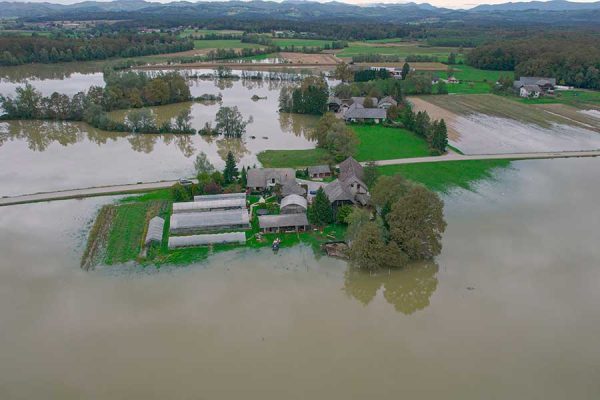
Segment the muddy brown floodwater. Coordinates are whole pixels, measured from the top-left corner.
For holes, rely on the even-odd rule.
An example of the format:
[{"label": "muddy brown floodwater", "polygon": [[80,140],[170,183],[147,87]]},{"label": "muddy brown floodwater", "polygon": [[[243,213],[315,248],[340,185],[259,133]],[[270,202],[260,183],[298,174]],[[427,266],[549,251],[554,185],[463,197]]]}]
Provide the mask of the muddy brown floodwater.
[{"label": "muddy brown floodwater", "polygon": [[214,255],[205,262],[184,267],[156,269],[125,265],[85,272],[78,265],[91,219],[107,197],[0,208],[0,399],[58,398],[63,399],[97,398],[316,399],[396,399],[408,396],[423,399],[567,399],[596,399],[600,393],[600,312],[600,233],[597,200],[600,195],[600,159],[517,161],[490,181],[480,183],[475,192],[455,191],[445,196],[448,227],[443,240],[444,250],[434,263],[371,276],[351,271],[343,261],[317,256],[306,246],[281,250],[276,256],[269,250],[242,250]]}]

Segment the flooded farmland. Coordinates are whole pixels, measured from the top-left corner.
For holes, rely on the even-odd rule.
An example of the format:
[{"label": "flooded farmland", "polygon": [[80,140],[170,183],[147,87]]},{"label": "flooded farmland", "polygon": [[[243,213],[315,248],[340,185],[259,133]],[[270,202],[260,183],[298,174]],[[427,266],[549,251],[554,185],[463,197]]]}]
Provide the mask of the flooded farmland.
[{"label": "flooded farmland", "polygon": [[597,110],[579,110],[574,107],[562,104],[529,105],[506,99],[500,96],[488,95],[471,95],[465,96],[455,95],[453,96],[431,96],[411,98],[416,110],[425,110],[435,119],[443,118],[447,122],[451,144],[466,154],[512,153],[590,150],[600,149],[600,120],[595,117]]},{"label": "flooded farmland", "polygon": [[599,158],[513,162],[513,168],[498,171],[495,181],[480,182],[475,192],[456,191],[444,196],[448,228],[443,239],[444,249],[434,263],[369,276],[349,269],[343,261],[317,256],[306,246],[283,249],[275,256],[270,250],[241,250],[217,254],[200,264],[160,270],[124,265],[84,272],[78,265],[91,219],[107,197],[0,208],[0,350],[0,398],[173,398],[204,397],[214,399],[247,398],[251,399],[360,398],[397,399],[400,392],[423,398],[495,398],[594,399],[598,393],[600,316],[597,311],[600,278],[599,217],[597,211]]},{"label": "flooded farmland", "polygon": [[[212,163],[219,168],[223,167],[226,155],[230,150],[236,157],[239,164],[249,166],[258,164],[256,156],[260,151],[268,149],[306,149],[314,147],[314,143],[306,138],[306,132],[318,121],[316,116],[278,113],[278,98],[280,87],[287,82],[273,81],[211,79],[192,79],[189,86],[194,97],[204,94],[223,94],[222,106],[237,106],[246,118],[252,116],[253,122],[248,125],[245,137],[238,139],[228,139],[195,135],[135,135],[101,131],[83,123],[31,121],[0,122],[0,197],[27,193],[142,181],[180,178],[193,175],[193,160],[199,151],[205,152]],[[84,73],[72,72],[60,79],[49,73],[33,80],[27,75],[30,82],[46,94],[68,87],[74,93],[96,84],[103,84],[101,72]],[[183,109],[190,109],[193,118],[192,125],[200,129],[206,122],[213,121],[220,103],[183,103],[154,108],[159,120],[170,119]],[[11,82],[0,81],[0,92],[9,94],[24,81],[9,74]],[[115,118],[124,118],[124,112],[114,112]],[[252,101],[252,95],[257,95],[261,99]],[[28,168],[14,168],[18,164]]]}]

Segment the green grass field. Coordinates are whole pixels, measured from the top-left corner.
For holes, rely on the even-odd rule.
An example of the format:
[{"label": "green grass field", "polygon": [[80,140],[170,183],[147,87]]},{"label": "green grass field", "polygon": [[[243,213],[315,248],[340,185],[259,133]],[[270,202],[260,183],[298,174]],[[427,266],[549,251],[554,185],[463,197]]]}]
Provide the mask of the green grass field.
[{"label": "green grass field", "polygon": [[457,187],[469,190],[473,190],[474,184],[478,181],[494,178],[494,171],[499,168],[506,168],[510,166],[510,160],[472,160],[470,161],[455,161],[411,164],[384,166],[377,167],[383,175],[390,175],[401,174],[406,178],[415,182],[420,183],[432,190],[445,193],[451,189]]},{"label": "green grass field", "polygon": [[368,44],[364,42],[353,42],[336,55],[340,57],[351,57],[356,55],[371,54],[392,55],[394,56],[405,57],[409,55],[426,55],[438,57],[441,61],[447,58],[451,52],[457,52],[459,49],[448,47],[432,47],[416,44],[404,46],[377,46],[372,44]]},{"label": "green grass field", "polygon": [[436,74],[441,78],[447,79],[450,74],[455,77],[461,82],[458,84],[451,84],[447,85],[448,91],[449,93],[460,94],[477,94],[490,93],[496,81],[503,75],[508,75],[512,78],[514,78],[514,72],[508,71],[481,70],[464,64],[452,65],[452,72],[442,71]]},{"label": "green grass field", "polygon": [[331,41],[326,40],[310,39],[275,38],[273,40],[278,46],[283,47],[289,47],[293,46],[298,47],[318,47],[322,48],[326,44],[331,44]]},{"label": "green grass field", "polygon": [[259,48],[263,46],[257,44],[251,43],[243,43],[239,40],[194,40],[194,49],[219,49],[242,48]]},{"label": "green grass field", "polygon": [[546,96],[535,99],[529,99],[518,97],[514,97],[520,102],[527,104],[547,104],[560,103],[575,106],[581,108],[585,108],[587,104],[596,105],[600,105],[600,91],[584,90],[571,90],[567,91],[557,91],[555,96]]},{"label": "green grass field", "polygon": [[244,31],[238,30],[223,30],[201,29],[186,29],[180,33],[179,37],[197,36],[201,36],[210,34],[225,35],[242,35]]},{"label": "green grass field", "polygon": [[430,155],[428,145],[425,140],[404,129],[384,127],[379,125],[350,125],[351,129],[356,133],[360,140],[360,144],[355,158],[359,161],[366,161],[404,158],[421,157]]},{"label": "green grass field", "polygon": [[328,154],[324,149],[316,149],[298,150],[268,150],[260,152],[257,157],[263,167],[268,168],[286,168],[284,167],[297,168],[322,164],[327,160]]}]

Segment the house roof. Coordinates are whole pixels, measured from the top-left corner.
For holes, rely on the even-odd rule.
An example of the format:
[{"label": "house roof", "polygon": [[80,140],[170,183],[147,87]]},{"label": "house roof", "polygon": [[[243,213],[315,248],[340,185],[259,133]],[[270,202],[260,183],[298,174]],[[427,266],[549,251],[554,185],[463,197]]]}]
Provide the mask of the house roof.
[{"label": "house roof", "polygon": [[556,86],[556,78],[540,77],[520,77],[520,79],[514,82],[515,88],[519,88],[526,85],[534,85],[543,86],[547,85]]},{"label": "house roof", "polygon": [[346,111],[344,114],[344,119],[383,119],[387,118],[387,110],[380,108],[366,108],[352,104]]},{"label": "house roof", "polygon": [[285,197],[286,196],[291,195],[293,194],[302,196],[306,195],[306,189],[299,184],[294,180],[293,181],[289,181],[283,184],[281,188],[281,195]]},{"label": "house roof", "polygon": [[354,176],[362,180],[364,176],[363,168],[353,157],[349,157],[339,164],[340,173],[338,177],[342,180],[345,180],[350,177]]},{"label": "house roof", "polygon": [[266,187],[268,179],[274,178],[281,183],[286,182],[291,180],[295,180],[295,170],[290,168],[252,168],[247,171],[247,187]]},{"label": "house roof", "polygon": [[152,242],[162,242],[163,232],[165,222],[163,218],[157,216],[152,218],[149,222],[148,229],[146,234],[145,243],[146,245]]},{"label": "house roof", "polygon": [[525,85],[521,87],[529,92],[536,92],[540,93],[542,91],[540,87],[537,85]]},{"label": "house roof", "polygon": [[289,214],[271,215],[259,216],[259,228],[273,228],[293,226],[307,226],[309,225],[307,217],[305,213],[301,213],[297,214]]},{"label": "house roof", "polygon": [[226,233],[206,234],[182,236],[170,236],[169,238],[168,245],[170,249],[175,248],[197,246],[221,243],[246,243],[246,237],[244,232],[228,232]]},{"label": "house roof", "polygon": [[382,104],[386,104],[386,103],[394,105],[394,106],[398,104],[397,103],[395,99],[394,99],[390,96],[386,96],[379,101],[378,105],[381,106]]},{"label": "house roof", "polygon": [[309,175],[316,174],[332,173],[331,172],[331,170],[329,166],[327,165],[316,165],[318,166],[314,166],[308,167],[308,171]]},{"label": "house roof", "polygon": [[[356,104],[360,106],[364,106],[364,100],[367,98],[365,97],[351,97],[352,103],[352,104]],[[371,97],[372,101],[374,106],[378,104],[378,98],[374,97]]]},{"label": "house roof", "polygon": [[325,186],[324,191],[326,195],[330,202],[341,201],[349,201],[354,202],[354,197],[352,193],[348,190],[346,185],[338,179],[336,179]]},{"label": "house roof", "polygon": [[185,213],[173,214],[171,215],[170,226],[171,231],[182,229],[192,229],[213,228],[224,227],[234,225],[249,225],[249,216],[246,210],[228,210],[226,211],[220,211],[197,213]]},{"label": "house roof", "polygon": [[292,194],[285,197],[281,200],[280,208],[283,208],[288,206],[295,205],[303,207],[305,209],[307,209],[307,201],[304,197],[294,194]]}]

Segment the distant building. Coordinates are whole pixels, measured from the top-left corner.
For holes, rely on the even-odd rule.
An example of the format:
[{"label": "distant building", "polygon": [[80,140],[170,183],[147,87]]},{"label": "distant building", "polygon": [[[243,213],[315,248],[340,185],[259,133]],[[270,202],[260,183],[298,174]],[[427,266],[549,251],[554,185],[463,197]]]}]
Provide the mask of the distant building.
[{"label": "distant building", "polygon": [[342,106],[342,102],[339,98],[335,97],[329,97],[327,104],[328,110],[335,113],[339,112]]},{"label": "distant building", "polygon": [[263,191],[272,188],[277,185],[283,185],[281,186],[296,184],[295,177],[295,170],[290,168],[253,168],[247,170],[247,188],[253,191]]},{"label": "distant building", "polygon": [[450,76],[446,81],[446,83],[451,84],[457,84],[461,82],[455,77],[454,76]]},{"label": "distant building", "polygon": [[308,174],[310,178],[316,179],[329,177],[332,175],[330,167],[327,165],[320,165],[316,166],[312,166],[308,168]]},{"label": "distant building", "polygon": [[390,96],[387,96],[379,100],[377,107],[379,108],[388,109],[393,106],[397,106],[397,101]]},{"label": "distant building", "polygon": [[520,97],[527,98],[539,98],[542,93],[542,89],[537,85],[524,85],[519,89],[519,93]]},{"label": "distant building", "polygon": [[535,85],[539,90],[538,96],[550,93],[554,93],[553,92],[556,86],[556,78],[536,77],[520,77],[520,80],[514,81],[513,86],[516,91],[523,97],[523,92],[520,90],[527,85],[530,88],[525,90],[529,91],[532,90]]},{"label": "distant building", "polygon": [[292,194],[285,197],[281,200],[280,207],[280,214],[293,214],[306,213],[307,209],[307,201],[303,196]]}]

